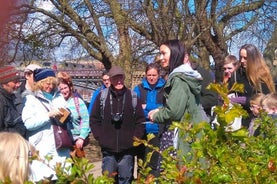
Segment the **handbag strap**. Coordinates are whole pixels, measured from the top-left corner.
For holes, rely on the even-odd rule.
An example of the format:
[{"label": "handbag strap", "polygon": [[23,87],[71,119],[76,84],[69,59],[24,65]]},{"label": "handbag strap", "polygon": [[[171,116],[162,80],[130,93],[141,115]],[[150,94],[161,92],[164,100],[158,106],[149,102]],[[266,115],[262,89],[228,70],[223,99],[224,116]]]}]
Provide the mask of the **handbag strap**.
[{"label": "handbag strap", "polygon": [[79,101],[78,97],[75,96],[73,97],[75,106],[79,117],[80,117],[80,123],[79,127],[81,128],[82,124],[82,118],[80,112],[80,108]]},{"label": "handbag strap", "polygon": [[45,108],[48,112],[50,111],[48,107],[43,103],[39,97],[35,96],[39,101]]},{"label": "handbag strap", "polygon": [[[39,97],[35,96],[39,101],[45,108],[48,112],[50,111],[48,107],[43,103]],[[55,123],[54,123],[52,118],[49,118],[51,123],[53,124],[57,124]],[[61,129],[59,127],[61,126],[58,126],[58,129]]]},{"label": "handbag strap", "polygon": [[75,96],[73,97],[75,106],[79,116],[81,117],[80,114],[80,107],[78,97]]}]

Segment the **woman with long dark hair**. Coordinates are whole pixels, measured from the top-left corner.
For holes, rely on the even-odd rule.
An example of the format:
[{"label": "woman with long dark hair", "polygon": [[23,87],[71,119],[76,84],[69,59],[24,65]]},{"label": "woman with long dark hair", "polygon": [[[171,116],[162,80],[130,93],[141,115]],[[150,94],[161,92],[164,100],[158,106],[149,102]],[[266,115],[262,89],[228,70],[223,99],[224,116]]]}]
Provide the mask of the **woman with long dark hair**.
[{"label": "woman with long dark hair", "polygon": [[[173,146],[177,149],[181,150],[183,154],[187,152],[189,148],[188,143],[185,143],[181,137],[178,137],[178,128],[173,131],[169,130],[169,126],[171,125],[172,121],[177,121],[182,122],[184,119],[186,114],[189,114],[191,119],[189,120],[193,123],[199,123],[202,119],[199,106],[199,96],[200,94],[202,77],[197,71],[192,69],[189,62],[189,54],[182,43],[178,40],[169,40],[160,45],[160,63],[163,68],[167,68],[169,73],[167,81],[164,87],[164,93],[165,101],[164,106],[154,110],[150,111],[148,115],[151,121],[160,123],[165,124],[166,128],[162,135],[161,140],[161,151],[169,147],[169,146]],[[173,153],[173,155],[177,153]]]}]

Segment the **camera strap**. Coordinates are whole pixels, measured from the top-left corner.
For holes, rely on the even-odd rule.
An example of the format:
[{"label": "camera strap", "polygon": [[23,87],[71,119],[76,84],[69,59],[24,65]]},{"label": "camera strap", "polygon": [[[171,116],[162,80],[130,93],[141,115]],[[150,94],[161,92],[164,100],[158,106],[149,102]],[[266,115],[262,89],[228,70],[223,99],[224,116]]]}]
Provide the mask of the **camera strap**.
[{"label": "camera strap", "polygon": [[[125,105],[125,99],[126,93],[125,91],[123,96],[123,100],[122,104],[123,102],[121,112],[118,113],[124,114],[123,113]],[[110,100],[111,114],[115,114],[113,112],[113,104],[112,99],[112,95],[110,92]]]}]

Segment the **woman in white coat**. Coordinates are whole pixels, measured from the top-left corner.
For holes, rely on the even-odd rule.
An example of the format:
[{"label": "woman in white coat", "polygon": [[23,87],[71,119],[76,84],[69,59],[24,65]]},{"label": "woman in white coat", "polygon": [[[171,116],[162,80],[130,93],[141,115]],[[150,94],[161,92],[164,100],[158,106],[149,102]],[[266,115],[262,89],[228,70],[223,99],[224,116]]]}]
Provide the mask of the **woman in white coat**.
[{"label": "woman in white coat", "polygon": [[66,108],[66,102],[63,97],[58,91],[57,82],[54,71],[48,68],[41,68],[34,71],[34,79],[35,83],[31,93],[25,95],[25,102],[24,107],[22,113],[22,118],[27,129],[27,136],[29,141],[39,152],[40,157],[43,158],[49,157],[52,158],[49,163],[50,167],[54,168],[58,162],[65,163],[66,158],[70,156],[69,153],[71,149],[61,149],[57,150],[55,146],[55,141],[54,137],[53,128],[51,121],[55,121],[55,117],[64,115],[59,110],[59,108]]}]

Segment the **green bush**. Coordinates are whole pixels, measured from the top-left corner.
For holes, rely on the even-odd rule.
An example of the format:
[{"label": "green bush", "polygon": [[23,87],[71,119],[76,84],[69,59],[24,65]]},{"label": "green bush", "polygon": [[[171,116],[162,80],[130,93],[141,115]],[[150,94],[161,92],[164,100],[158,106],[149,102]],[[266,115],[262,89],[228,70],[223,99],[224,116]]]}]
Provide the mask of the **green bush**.
[{"label": "green bush", "polygon": [[[138,178],[132,183],[138,183],[149,184],[153,183],[168,184],[210,183],[217,184],[223,183],[256,184],[275,184],[277,180],[277,171],[276,167],[277,155],[277,141],[276,130],[277,120],[270,117],[263,113],[257,121],[261,126],[261,134],[257,137],[249,137],[247,130],[243,128],[233,132],[226,132],[225,127],[232,123],[235,117],[243,116],[247,116],[247,114],[240,105],[235,105],[230,108],[230,102],[227,95],[230,91],[242,91],[244,86],[236,84],[229,91],[226,84],[211,84],[208,88],[217,92],[222,97],[223,105],[215,107],[215,112],[218,116],[219,125],[216,130],[212,130],[208,122],[202,122],[192,125],[189,121],[189,115],[186,115],[185,122],[174,122],[171,127],[171,130],[178,126],[180,135],[184,138],[179,141],[190,142],[191,151],[181,154],[177,149],[178,157],[173,157],[169,155],[174,149],[173,147],[161,152],[158,148],[148,143],[153,138],[153,134],[148,135],[147,140],[143,140],[135,139],[135,145],[143,144],[148,147],[152,148],[153,151],[148,154],[144,163],[141,159],[138,162],[139,169]],[[70,174],[59,163],[56,168],[58,178],[57,184],[61,183],[84,184],[107,184],[114,183],[114,179],[106,177],[106,175],[95,178],[92,173],[93,164],[84,158],[75,158],[66,160],[72,164],[72,168]],[[147,165],[153,152],[159,152],[163,158],[161,166],[163,170],[158,178],[150,174],[150,169]],[[7,180],[1,183],[9,184],[11,180]],[[46,180],[39,183],[51,183]],[[28,184],[32,182],[25,182]]]},{"label": "green bush", "polygon": [[[141,167],[138,179],[134,183],[183,183],[234,183],[247,184],[251,183],[262,184],[271,184],[276,183],[277,179],[276,167],[277,151],[276,120],[263,113],[258,120],[261,125],[261,134],[257,137],[249,137],[248,132],[245,127],[233,132],[226,132],[225,127],[229,125],[236,117],[243,116],[247,116],[247,114],[240,105],[235,105],[230,108],[230,102],[227,96],[229,92],[226,85],[216,84],[211,84],[208,88],[218,92],[222,99],[223,105],[215,107],[215,111],[218,116],[218,122],[221,124],[213,131],[207,122],[201,122],[193,126],[189,121],[188,115],[185,122],[174,122],[171,128],[178,127],[183,137],[183,141],[187,142],[191,142],[191,150],[185,154],[181,155],[177,158],[171,157],[169,153],[173,148],[171,148],[161,153],[163,157],[162,168],[164,169],[161,173],[160,177],[156,178],[149,174],[149,169],[147,166],[151,153],[147,157],[146,164],[139,160],[139,167]],[[153,135],[148,137],[147,141],[138,139],[136,144],[144,144],[151,147],[148,143]],[[230,89],[233,91],[239,91],[243,90],[243,86],[236,84]],[[155,151],[159,152],[158,148],[152,147]]]}]

